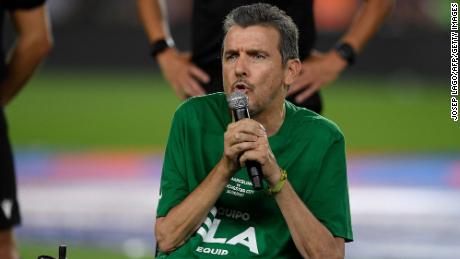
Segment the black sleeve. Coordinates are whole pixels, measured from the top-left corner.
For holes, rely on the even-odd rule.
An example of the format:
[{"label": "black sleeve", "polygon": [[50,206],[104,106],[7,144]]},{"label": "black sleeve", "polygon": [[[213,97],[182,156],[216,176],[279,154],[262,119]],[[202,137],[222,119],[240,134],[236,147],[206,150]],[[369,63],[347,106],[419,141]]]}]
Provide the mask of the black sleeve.
[{"label": "black sleeve", "polygon": [[1,5],[6,9],[10,11],[18,9],[31,9],[40,6],[44,4],[46,0],[2,0]]}]

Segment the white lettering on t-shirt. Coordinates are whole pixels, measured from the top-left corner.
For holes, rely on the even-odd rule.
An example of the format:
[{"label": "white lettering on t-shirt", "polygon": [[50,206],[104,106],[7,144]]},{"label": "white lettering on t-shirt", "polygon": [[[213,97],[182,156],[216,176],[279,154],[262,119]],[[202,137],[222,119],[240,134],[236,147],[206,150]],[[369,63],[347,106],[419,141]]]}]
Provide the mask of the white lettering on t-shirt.
[{"label": "white lettering on t-shirt", "polygon": [[202,253],[206,253],[211,254],[224,256],[222,255],[228,255],[228,250],[222,249],[209,248],[205,248],[200,246],[198,246],[195,251],[198,252]]},{"label": "white lettering on t-shirt", "polygon": [[[259,254],[256,236],[254,227],[250,227],[241,233],[235,236],[227,241],[227,238],[221,237],[215,237],[217,231],[221,220],[214,218],[210,227],[206,224],[209,228],[208,232],[203,226],[199,228],[197,232],[203,239],[203,243],[216,243],[232,245],[240,244],[249,248],[250,251],[256,254]],[[196,251],[207,253],[211,253],[211,251],[205,252],[206,248],[198,247]],[[208,223],[212,219],[208,218],[204,221]],[[222,253],[219,254],[222,255]]]},{"label": "white lettering on t-shirt", "polygon": [[247,195],[254,195],[255,191],[252,189],[252,185],[251,181],[249,181],[235,177],[232,177],[230,181],[226,186],[226,190],[225,193],[235,196],[239,197],[243,197]]},{"label": "white lettering on t-shirt", "polygon": [[247,212],[245,212],[233,209],[222,207],[221,206],[218,210],[218,214],[219,216],[223,216],[237,220],[241,219],[245,221],[251,220],[250,219],[250,214]]},{"label": "white lettering on t-shirt", "polygon": [[225,243],[227,239],[223,238],[216,238],[214,237],[216,233],[218,227],[221,221],[218,219],[214,219],[210,228],[203,240],[203,242],[210,243]]},{"label": "white lettering on t-shirt", "polygon": [[248,229],[229,240],[227,243],[232,245],[241,244],[248,247],[250,251],[256,254],[259,254],[256,240],[255,229],[254,227],[249,227]]}]

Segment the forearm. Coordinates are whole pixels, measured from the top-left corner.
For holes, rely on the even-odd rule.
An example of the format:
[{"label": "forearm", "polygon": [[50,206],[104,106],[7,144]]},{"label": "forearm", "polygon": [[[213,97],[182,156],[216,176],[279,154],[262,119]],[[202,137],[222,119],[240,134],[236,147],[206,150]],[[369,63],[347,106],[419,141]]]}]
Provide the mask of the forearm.
[{"label": "forearm", "polygon": [[7,77],[3,81],[0,86],[1,94],[1,105],[4,106],[8,104],[12,99],[24,86],[40,63],[47,55],[51,48],[51,41],[45,37],[46,38],[39,38],[41,37],[33,38],[19,38],[11,54],[9,61],[7,65],[8,69]]},{"label": "forearm", "polygon": [[298,196],[288,181],[286,181],[285,185],[278,194],[275,195],[276,201],[284,217],[289,229],[294,242],[298,250],[304,258],[343,258],[342,250],[337,245],[334,238],[327,228],[320,222],[314,216]]},{"label": "forearm", "polygon": [[144,28],[146,34],[148,38],[149,42],[153,42],[159,39],[167,38],[171,38],[169,27],[166,16],[166,6],[164,0],[137,0],[137,7],[139,16]]},{"label": "forearm", "polygon": [[393,0],[365,0],[361,5],[349,29],[346,33],[342,38],[341,41],[347,42],[353,46],[356,52],[360,53],[366,44],[369,40],[378,30],[384,21],[386,17],[390,12],[393,6],[394,2]]},{"label": "forearm", "polygon": [[158,244],[161,251],[170,251],[174,250],[185,242],[198,228],[203,222],[209,212],[224,189],[229,179],[227,169],[220,161],[199,186],[192,192],[178,205],[169,211],[165,217],[157,220],[155,233]]}]

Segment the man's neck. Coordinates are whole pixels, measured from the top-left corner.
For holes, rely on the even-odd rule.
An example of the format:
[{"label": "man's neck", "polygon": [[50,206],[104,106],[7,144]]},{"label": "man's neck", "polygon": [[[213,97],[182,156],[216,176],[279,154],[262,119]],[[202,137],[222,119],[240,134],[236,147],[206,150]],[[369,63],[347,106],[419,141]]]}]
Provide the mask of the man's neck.
[{"label": "man's neck", "polygon": [[273,108],[273,110],[263,112],[263,113],[255,115],[252,119],[256,120],[264,126],[266,130],[267,136],[271,136],[276,134],[281,127],[284,121],[285,117],[285,109],[284,100],[282,104],[278,106]]}]

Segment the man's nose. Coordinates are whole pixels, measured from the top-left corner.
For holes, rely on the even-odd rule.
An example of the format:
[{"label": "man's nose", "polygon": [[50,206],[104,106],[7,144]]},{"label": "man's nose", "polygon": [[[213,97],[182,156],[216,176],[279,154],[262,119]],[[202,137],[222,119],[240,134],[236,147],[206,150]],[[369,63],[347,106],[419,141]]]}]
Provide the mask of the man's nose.
[{"label": "man's nose", "polygon": [[247,57],[245,55],[241,55],[237,60],[235,64],[235,72],[236,76],[241,77],[247,77],[248,75]]}]

